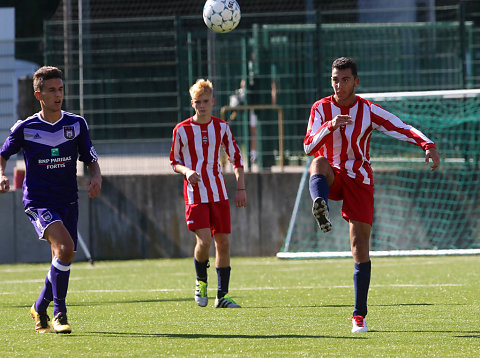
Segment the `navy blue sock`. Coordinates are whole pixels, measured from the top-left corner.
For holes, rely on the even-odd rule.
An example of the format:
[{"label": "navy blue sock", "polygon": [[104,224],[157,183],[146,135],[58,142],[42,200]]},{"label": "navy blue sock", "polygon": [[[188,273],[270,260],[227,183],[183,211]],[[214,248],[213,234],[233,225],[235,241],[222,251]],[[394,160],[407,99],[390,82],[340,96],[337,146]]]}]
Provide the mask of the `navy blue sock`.
[{"label": "navy blue sock", "polygon": [[354,272],[353,277],[355,293],[355,305],[353,313],[353,317],[359,315],[365,317],[367,314],[367,299],[370,281],[371,273],[371,261],[359,264],[355,263],[354,266]]},{"label": "navy blue sock", "polygon": [[194,257],[194,262],[195,266],[197,281],[202,281],[206,283],[207,281],[207,269],[209,266],[209,261],[201,262],[197,261]]},{"label": "navy blue sock", "polygon": [[310,177],[309,182],[309,189],[312,200],[313,201],[318,197],[322,197],[325,201],[328,206],[329,185],[325,176],[320,174],[315,174]]},{"label": "navy blue sock", "polygon": [[37,312],[41,313],[45,313],[50,303],[53,299],[53,293],[51,281],[50,276],[50,271],[49,271],[46,276],[44,286],[35,304],[36,310]]},{"label": "navy blue sock", "polygon": [[231,268],[232,267],[225,267],[221,268],[216,268],[217,274],[218,284],[217,295],[218,299],[224,297],[228,292]]}]

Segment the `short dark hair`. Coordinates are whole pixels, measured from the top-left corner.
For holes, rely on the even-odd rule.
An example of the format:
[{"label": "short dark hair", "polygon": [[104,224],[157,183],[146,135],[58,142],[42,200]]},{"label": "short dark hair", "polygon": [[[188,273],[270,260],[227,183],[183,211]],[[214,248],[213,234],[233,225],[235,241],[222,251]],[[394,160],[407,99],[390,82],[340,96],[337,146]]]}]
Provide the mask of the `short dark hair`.
[{"label": "short dark hair", "polygon": [[62,79],[62,71],[56,67],[50,66],[43,66],[36,71],[33,76],[33,85],[34,91],[39,92],[43,89],[44,83],[47,80],[55,78],[59,78]]},{"label": "short dark hair", "polygon": [[341,70],[350,68],[353,76],[356,78],[357,76],[357,66],[355,62],[352,58],[346,57],[342,57],[335,59],[332,64],[332,70],[335,68]]}]

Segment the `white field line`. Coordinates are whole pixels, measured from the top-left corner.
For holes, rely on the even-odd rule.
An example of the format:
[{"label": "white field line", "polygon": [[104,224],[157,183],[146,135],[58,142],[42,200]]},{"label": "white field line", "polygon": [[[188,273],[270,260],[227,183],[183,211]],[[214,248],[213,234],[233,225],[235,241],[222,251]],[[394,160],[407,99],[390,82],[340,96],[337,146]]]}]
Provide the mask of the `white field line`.
[{"label": "white field line", "polygon": [[[174,288],[158,289],[152,288],[154,289],[134,289],[122,290],[110,289],[106,290],[102,289],[94,290],[70,290],[67,292],[71,294],[80,293],[125,293],[146,292],[144,293],[153,292],[176,292],[191,291],[193,288]],[[370,288],[394,287],[403,288],[445,287],[458,287],[465,286],[462,284],[388,284],[386,285],[371,285]],[[354,285],[337,285],[333,286],[298,286],[282,287],[282,290],[291,290],[314,289],[344,289],[346,288],[351,289]],[[235,291],[249,291],[272,290],[279,290],[279,288],[277,287],[264,286],[266,287],[255,287],[235,288]],[[18,294],[18,291],[1,291],[0,295]],[[29,292],[22,291],[22,293],[34,293],[38,291],[27,291]],[[26,280],[25,282],[31,282],[31,280]],[[19,280],[17,283],[21,283]]]}]

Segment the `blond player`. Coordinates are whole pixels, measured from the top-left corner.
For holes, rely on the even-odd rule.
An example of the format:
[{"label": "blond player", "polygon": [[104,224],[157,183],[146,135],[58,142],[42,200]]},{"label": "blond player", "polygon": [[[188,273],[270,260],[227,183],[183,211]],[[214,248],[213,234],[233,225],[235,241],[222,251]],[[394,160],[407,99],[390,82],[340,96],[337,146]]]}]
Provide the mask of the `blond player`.
[{"label": "blond player", "polygon": [[215,308],[237,308],[241,307],[228,295],[230,276],[230,252],[228,235],[231,231],[229,202],[219,159],[222,146],[233,165],[237,183],[235,198],[236,207],[246,207],[247,203],[242,157],[229,126],[226,122],[211,115],[214,103],[213,86],[209,80],[200,79],[190,88],[191,104],[195,112],[194,116],[187,119],[176,125],[173,131],[173,140],[170,155],[170,161],[174,171],[184,176],[185,215],[188,229],[195,233],[196,241],[194,252],[194,260],[196,275],[195,301],[199,306],[204,307],[208,304],[207,287],[207,269],[209,265],[209,252],[213,236],[215,241],[216,255],[215,260],[218,282]]}]

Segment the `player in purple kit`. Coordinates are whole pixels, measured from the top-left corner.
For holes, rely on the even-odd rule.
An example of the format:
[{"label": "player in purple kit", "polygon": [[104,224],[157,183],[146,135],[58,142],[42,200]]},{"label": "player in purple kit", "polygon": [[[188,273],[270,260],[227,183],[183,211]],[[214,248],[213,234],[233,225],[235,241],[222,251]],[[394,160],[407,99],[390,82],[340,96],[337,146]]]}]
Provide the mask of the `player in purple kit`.
[{"label": "player in purple kit", "polygon": [[71,327],[67,319],[65,302],[70,274],[70,267],[75,255],[77,245],[78,191],[76,176],[77,159],[86,163],[91,178],[88,185],[89,197],[94,198],[100,193],[102,181],[97,155],[91,141],[87,124],[84,118],[61,110],[64,94],[64,89],[61,70],[55,67],[45,66],[36,71],[33,77],[34,94],[41,106],[41,111],[22,121],[18,121],[12,128],[0,151],[0,193],[6,193],[10,190],[8,178],[4,174],[7,160],[22,149],[26,167],[26,173],[23,185],[23,201],[26,213],[37,231],[39,238],[48,241],[51,245],[52,263],[45,280],[45,284],[36,302],[32,305],[30,312],[35,321],[35,330],[39,333],[51,332],[47,310],[49,303],[54,301],[54,318],[52,322],[53,330],[57,333],[71,333]]}]

